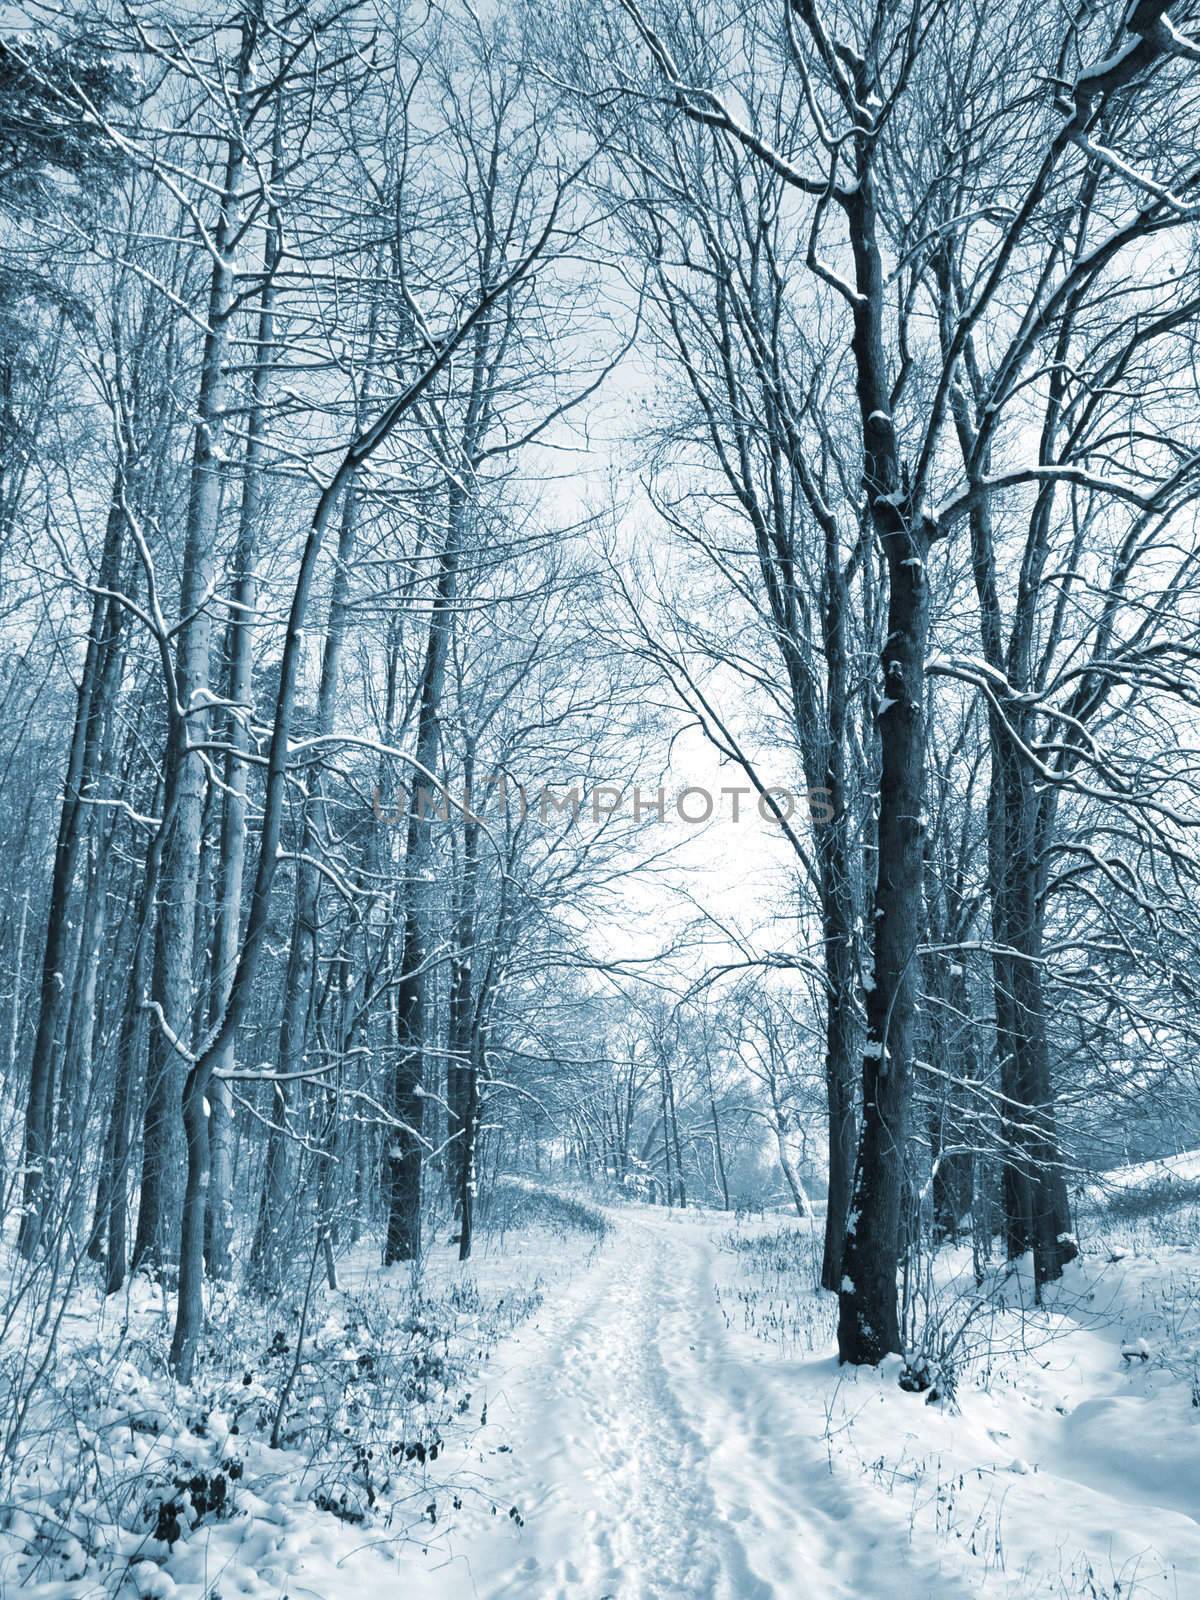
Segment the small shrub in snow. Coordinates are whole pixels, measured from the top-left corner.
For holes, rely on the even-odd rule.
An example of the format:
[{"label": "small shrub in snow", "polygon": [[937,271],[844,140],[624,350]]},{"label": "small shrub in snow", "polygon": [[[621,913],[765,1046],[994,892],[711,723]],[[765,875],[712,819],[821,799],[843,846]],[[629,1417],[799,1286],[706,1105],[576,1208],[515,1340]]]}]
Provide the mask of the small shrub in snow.
[{"label": "small shrub in snow", "polygon": [[539,1227],[559,1236],[577,1232],[598,1242],[604,1239],[610,1231],[610,1225],[602,1212],[584,1199],[557,1191],[522,1183],[500,1181],[491,1187],[480,1209],[480,1220],[496,1234],[502,1244],[505,1233]]},{"label": "small shrub in snow", "polygon": [[1184,1206],[1200,1203],[1200,1178],[1182,1178],[1168,1173],[1136,1185],[1117,1189],[1107,1199],[1106,1209],[1109,1217],[1119,1222],[1142,1218],[1160,1218],[1166,1213]]},{"label": "small shrub in snow", "polygon": [[731,1298],[727,1290],[723,1300],[718,1290],[718,1303],[728,1325],[740,1324],[745,1330],[788,1353],[824,1350],[833,1337],[836,1325],[837,1300],[819,1289],[820,1244],[813,1229],[795,1225],[785,1225],[768,1233],[736,1228],[725,1236],[722,1246],[741,1258],[742,1278]]}]

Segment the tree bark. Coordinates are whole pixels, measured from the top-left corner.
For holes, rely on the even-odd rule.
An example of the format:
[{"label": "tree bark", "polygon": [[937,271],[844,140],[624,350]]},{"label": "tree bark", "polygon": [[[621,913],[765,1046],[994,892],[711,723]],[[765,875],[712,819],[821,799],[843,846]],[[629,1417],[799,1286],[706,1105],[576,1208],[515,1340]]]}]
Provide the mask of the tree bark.
[{"label": "tree bark", "polygon": [[839,1296],[838,1343],[842,1361],[870,1365],[901,1348],[896,1283],[914,1042],[918,943],[923,926],[925,677],[929,622],[927,567],[931,530],[906,493],[900,467],[883,343],[884,285],[868,146],[858,154],[857,187],[844,199],[855,269],[852,348],[863,439],[864,483],[872,529],[885,557],[889,588],[886,633],[881,656],[880,775],[871,938],[874,964],[867,996],[867,1041],[864,1054],[862,1124]]},{"label": "tree bark", "polygon": [[[260,1291],[269,1292],[279,1287],[286,1259],[287,1215],[293,1195],[289,1122],[291,1114],[294,1074],[303,1070],[311,1022],[318,965],[320,929],[320,874],[316,863],[324,830],[323,780],[319,768],[313,771],[303,808],[296,874],[296,900],[286,972],[278,1051],[280,1079],[273,1087],[271,1122],[257,1224],[251,1254],[251,1273]],[[352,480],[346,488],[322,659],[316,722],[317,735],[326,738],[335,728],[342,654],[349,613],[349,576],[357,544],[358,504]]]},{"label": "tree bark", "polygon": [[463,1094],[463,1152],[460,1177],[460,1202],[459,1261],[466,1261],[472,1250],[475,1203],[478,1192],[478,1140],[480,1105],[479,1079],[485,1034],[476,1028],[473,1032],[470,1061],[467,1068]]},{"label": "tree bark", "polygon": [[711,1064],[708,1064],[708,1095],[714,1134],[714,1141],[717,1169],[722,1195],[723,1208],[727,1213],[730,1209],[730,1199],[718,1110],[712,1084]]},{"label": "tree bark", "polygon": [[[992,759],[999,771],[1003,856],[996,866],[997,890],[994,908],[997,941],[1003,949],[999,982],[1004,984],[1010,1067],[1004,1101],[1006,1138],[1005,1165],[1006,1228],[1010,1258],[1032,1249],[1037,1286],[1054,1281],[1077,1252],[1072,1230],[1064,1166],[1059,1143],[1050,1065],[1043,974],[1044,899],[1041,892],[1043,843],[1038,825],[1039,804],[1032,771],[1007,729],[996,728]],[[1009,713],[1026,741],[1032,735],[1014,706]]]},{"label": "tree bark", "polygon": [[98,1192],[95,1234],[106,1233],[106,1294],[117,1293],[124,1285],[127,1263],[127,1219],[131,1121],[139,1068],[144,1054],[147,1014],[142,1000],[149,976],[159,869],[164,841],[165,816],[149,847],[144,865],[129,978],[119,1027],[114,1084],[102,1177]]},{"label": "tree bark", "polygon": [[928,544],[918,531],[900,528],[886,534],[890,585],[887,640],[882,658],[885,705],[880,717],[881,753],[877,878],[874,896],[874,972],[867,998],[868,1041],[864,1057],[862,1129],[840,1289],[838,1341],[842,1361],[872,1364],[901,1348],[896,1283],[913,1051],[918,936],[922,923],[923,772],[925,747],[924,671],[928,624],[928,597],[924,571]]},{"label": "tree bark", "polygon": [[[247,836],[246,819],[250,744],[248,720],[252,709],[254,635],[258,595],[257,561],[265,444],[267,391],[276,356],[275,327],[276,269],[281,251],[278,213],[272,199],[268,211],[255,349],[257,354],[251,387],[238,533],[234,557],[233,611],[227,629],[226,697],[231,707],[224,732],[228,743],[221,831],[209,1023],[215,1026],[228,1003],[239,947]],[[205,1222],[205,1259],[209,1277],[226,1279],[231,1269],[232,1213],[232,1093],[220,1070],[232,1067],[234,1048],[232,1039],[219,1063],[210,1096],[210,1179]],[[277,100],[271,169],[272,195],[282,162],[280,111]]]},{"label": "tree bark", "polygon": [[[157,1014],[150,1036],[147,1095],[143,1123],[143,1165],[133,1266],[157,1269],[164,1263],[176,1230],[179,1114],[186,1058],[180,1051],[191,1037],[195,1006],[193,947],[207,778],[205,764],[197,748],[209,728],[208,696],[212,623],[208,605],[214,577],[215,548],[224,479],[222,445],[228,389],[226,371],[235,289],[233,254],[238,239],[245,168],[244,115],[257,30],[254,14],[243,13],[237,73],[237,127],[229,133],[202,354],[180,590],[181,630],[172,683],[167,684],[169,733],[165,762],[164,806],[171,819],[163,856],[151,989]],[[186,1131],[189,1155],[201,1132],[194,1126]],[[208,1144],[208,1116],[201,1106],[204,1143]]]},{"label": "tree bark", "polygon": [[[1006,1251],[1011,1260],[1033,1250],[1037,1285],[1056,1279],[1076,1252],[1057,1130],[1046,1028],[1042,946],[1045,915],[1045,860],[1054,800],[1039,802],[1036,773],[1025,753],[1036,739],[1029,712],[1020,704],[1020,692],[1030,686],[1030,661],[1039,587],[1029,579],[1045,557],[1042,531],[1050,500],[1045,492],[1037,500],[1027,537],[1026,558],[1007,650],[1004,643],[990,502],[981,494],[970,513],[972,565],[980,611],[981,640],[985,661],[1013,691],[988,708],[991,769],[988,803],[989,884],[992,904],[993,984],[1001,1090],[1002,1189]],[[952,409],[963,461],[975,459],[978,435],[961,390]],[[939,286],[947,303],[951,298],[951,276],[945,262],[939,268]],[[985,453],[978,470],[987,471],[990,457]]]},{"label": "tree bark", "polygon": [[[481,322],[474,337],[471,382],[455,463],[457,471],[448,493],[447,531],[439,562],[419,694],[414,789],[427,800],[410,806],[405,850],[403,939],[396,1003],[397,1055],[392,1084],[392,1111],[396,1124],[389,1137],[385,1174],[388,1214],[384,1264],[417,1258],[421,1245],[421,1204],[424,1137],[424,1057],[427,1026],[426,965],[429,958],[434,897],[432,820],[438,805],[432,789],[438,762],[440,714],[457,591],[459,565],[470,509],[469,488],[477,466],[476,449],[488,414],[493,376],[488,366],[490,343],[487,327]],[[484,251],[484,275],[490,271],[491,244]]]},{"label": "tree bark", "polygon": [[[54,858],[39,994],[38,1018],[30,1069],[30,1085],[25,1124],[23,1206],[18,1245],[22,1257],[31,1258],[41,1242],[47,1207],[54,1199],[54,1182],[46,1182],[52,1157],[52,1118],[71,948],[73,891],[84,837],[84,794],[96,769],[105,715],[103,688],[110,655],[117,650],[124,614],[118,602],[102,592],[93,598],[90,631],[78,693]],[[110,592],[118,588],[126,527],[122,501],[126,489],[120,465],[112,496],[97,587]]]},{"label": "tree bark", "polygon": [[431,776],[438,766],[439,718],[456,592],[459,551],[466,505],[461,490],[452,490],[448,532],[440,561],[421,680],[415,755],[418,769],[413,785],[418,797],[409,810],[404,867],[404,931],[396,1004],[397,1058],[393,1074],[392,1112],[397,1124],[388,1134],[387,1175],[388,1218],[384,1254],[385,1265],[418,1258],[422,1244],[421,1204],[424,1139],[424,1058],[427,1021],[426,964],[429,957],[433,902],[433,819],[438,807]]},{"label": "tree bark", "polygon": [[463,793],[469,814],[464,820],[461,876],[459,888],[450,988],[449,1059],[447,1070],[447,1184],[461,1218],[467,1180],[465,1169],[469,1164],[470,1099],[475,1029],[473,978],[479,844],[479,825],[473,806],[474,769],[474,740],[468,736],[464,753],[463,770]]}]

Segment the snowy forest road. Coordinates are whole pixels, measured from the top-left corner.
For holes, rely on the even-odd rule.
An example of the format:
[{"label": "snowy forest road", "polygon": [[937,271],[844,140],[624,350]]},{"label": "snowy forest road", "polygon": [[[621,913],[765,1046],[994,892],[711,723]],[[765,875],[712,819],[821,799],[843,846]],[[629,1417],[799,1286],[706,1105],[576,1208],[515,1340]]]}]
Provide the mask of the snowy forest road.
[{"label": "snowy forest road", "polygon": [[504,1510],[511,1501],[525,1522],[518,1534],[504,1515],[458,1544],[451,1560],[425,1569],[421,1595],[542,1600],[793,1600],[803,1596],[961,1597],[967,1592],[914,1555],[902,1529],[888,1526],[872,1496],[831,1475],[823,1438],[827,1418],[804,1413],[789,1381],[790,1363],[754,1350],[754,1340],[729,1324],[716,1295],[720,1273],[711,1215],[640,1209],[610,1214],[615,1233],[516,1349],[489,1401],[489,1434],[497,1424],[506,1438],[478,1487]]}]

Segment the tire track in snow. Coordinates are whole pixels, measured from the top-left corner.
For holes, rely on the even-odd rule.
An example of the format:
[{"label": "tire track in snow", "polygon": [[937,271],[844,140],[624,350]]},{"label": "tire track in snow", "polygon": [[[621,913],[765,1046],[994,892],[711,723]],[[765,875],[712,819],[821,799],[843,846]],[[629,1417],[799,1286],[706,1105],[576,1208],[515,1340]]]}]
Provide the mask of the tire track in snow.
[{"label": "tire track in snow", "polygon": [[703,1445],[669,1381],[660,1344],[660,1330],[677,1307],[678,1284],[674,1264],[657,1231],[634,1224],[626,1228],[620,1245],[622,1266],[607,1298],[576,1326],[574,1355],[558,1375],[558,1388],[568,1405],[579,1401],[590,1426],[573,1440],[576,1460],[594,1460],[615,1519],[606,1537],[612,1561],[610,1592],[622,1600],[651,1600],[672,1594],[713,1596],[713,1600],[768,1600],[768,1595],[751,1576],[737,1537],[720,1537],[718,1514],[705,1469]]},{"label": "tire track in snow", "polygon": [[[480,1588],[481,1595],[524,1595],[567,1600],[660,1600],[667,1596],[703,1596],[718,1600],[771,1600],[750,1572],[738,1541],[721,1531],[704,1466],[705,1447],[679,1403],[663,1363],[658,1332],[679,1288],[672,1289],[674,1270],[657,1230],[622,1218],[602,1268],[590,1275],[588,1301],[557,1335],[540,1363],[546,1389],[539,1401],[526,1394],[521,1409],[534,1405],[520,1431],[542,1442],[529,1492],[525,1537],[538,1550],[504,1576],[498,1588]],[[514,1446],[513,1457],[531,1459],[528,1444]]]},{"label": "tire track in snow", "polygon": [[520,1344],[491,1395],[489,1436],[506,1440],[485,1464],[480,1488],[494,1487],[497,1505],[517,1504],[525,1522],[464,1530],[453,1561],[433,1590],[439,1600],[796,1600],[807,1594],[842,1600],[884,1593],[897,1600],[964,1600],[968,1590],[909,1549],[906,1529],[859,1484],[831,1475],[821,1439],[826,1418],[804,1414],[787,1362],[749,1348],[725,1325],[714,1296],[717,1273],[712,1215],[610,1212],[615,1235]]}]

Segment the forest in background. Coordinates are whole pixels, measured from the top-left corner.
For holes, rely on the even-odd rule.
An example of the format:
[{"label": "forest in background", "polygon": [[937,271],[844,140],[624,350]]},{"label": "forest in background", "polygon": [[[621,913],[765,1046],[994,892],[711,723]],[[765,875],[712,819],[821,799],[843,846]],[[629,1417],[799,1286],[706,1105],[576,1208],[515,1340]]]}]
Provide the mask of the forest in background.
[{"label": "forest in background", "polygon": [[[976,1276],[1029,1256],[1039,1294],[1078,1253],[1074,1204],[1095,1170],[1196,1144],[1200,631],[1198,390],[1200,38],[1191,8],[1152,0],[1054,10],[967,0],[439,6],[257,1],[229,12],[82,2],[5,20],[0,52],[0,1186],[12,1262],[3,1325],[53,1331],[81,1284],[115,1295],[140,1274],[163,1290],[177,1379],[217,1359],[207,1297],[225,1283],[259,1303],[307,1293],[365,1241],[391,1266],[450,1236],[465,1261],[490,1194],[515,1176],[683,1208],[782,1205],[820,1221],[822,1287],[837,1297],[840,1359],[868,1366],[919,1347],[925,1263],[966,1241]],[[767,904],[707,893],[693,852],[732,835],[655,827],[655,809],[715,802],[674,752],[681,739],[754,817],[735,849],[773,862]],[[1,1420],[12,1463],[52,1357],[13,1357]]]}]

